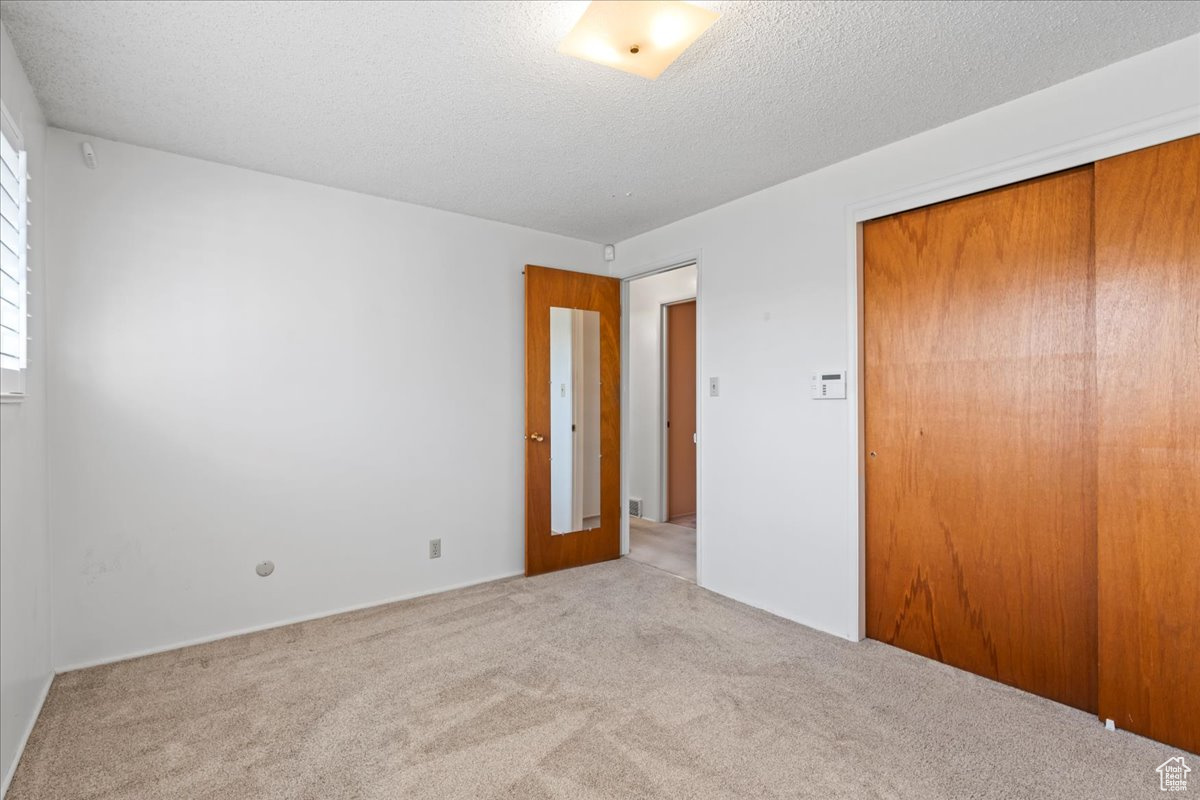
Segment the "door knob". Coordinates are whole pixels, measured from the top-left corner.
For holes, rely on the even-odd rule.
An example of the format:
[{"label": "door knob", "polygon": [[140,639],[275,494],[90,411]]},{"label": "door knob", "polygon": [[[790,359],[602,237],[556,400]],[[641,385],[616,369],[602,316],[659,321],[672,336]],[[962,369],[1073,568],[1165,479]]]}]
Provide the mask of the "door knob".
[{"label": "door knob", "polygon": [[536,432],[529,434],[529,438],[535,441],[540,442],[544,441],[544,436]]}]

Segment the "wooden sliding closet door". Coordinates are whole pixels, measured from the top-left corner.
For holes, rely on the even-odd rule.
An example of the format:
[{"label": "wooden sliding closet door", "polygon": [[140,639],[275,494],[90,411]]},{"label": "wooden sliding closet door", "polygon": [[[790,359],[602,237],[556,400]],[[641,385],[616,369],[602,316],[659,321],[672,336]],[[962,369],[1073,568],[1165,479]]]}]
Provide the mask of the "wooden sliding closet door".
[{"label": "wooden sliding closet door", "polygon": [[864,225],[864,327],[867,499],[867,636],[1083,709],[1096,710],[1096,478],[1094,334],[1092,248],[1093,172],[1087,167],[876,220]]},{"label": "wooden sliding closet door", "polygon": [[1200,136],[1194,136],[1096,163],[1097,356],[1099,401],[1099,562],[1100,674],[1099,717],[1113,719],[1118,727],[1200,753],[1200,195]]}]

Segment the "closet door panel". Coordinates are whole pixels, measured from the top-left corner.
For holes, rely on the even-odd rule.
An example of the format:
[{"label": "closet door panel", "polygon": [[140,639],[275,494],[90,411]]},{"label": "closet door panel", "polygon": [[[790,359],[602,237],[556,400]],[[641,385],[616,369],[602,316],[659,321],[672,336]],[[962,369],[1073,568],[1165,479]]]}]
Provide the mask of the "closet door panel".
[{"label": "closet door panel", "polygon": [[1098,512],[1100,717],[1113,719],[1118,727],[1200,753],[1200,197],[1200,137],[1195,136],[1102,161],[1095,164],[1099,482]]},{"label": "closet door panel", "polygon": [[873,221],[864,225],[864,336],[867,497],[867,636],[1083,709],[1096,709],[1094,293],[1092,266],[1092,176],[1090,166]]}]

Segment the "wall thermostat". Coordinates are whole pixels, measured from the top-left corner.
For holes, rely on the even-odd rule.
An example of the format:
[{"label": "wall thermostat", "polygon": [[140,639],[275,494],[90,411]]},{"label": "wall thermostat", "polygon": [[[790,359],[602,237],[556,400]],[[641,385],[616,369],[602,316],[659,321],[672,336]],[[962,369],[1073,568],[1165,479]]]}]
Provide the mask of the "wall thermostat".
[{"label": "wall thermostat", "polygon": [[845,382],[845,372],[820,372],[811,374],[811,381],[810,386],[812,399],[845,399],[846,395]]}]

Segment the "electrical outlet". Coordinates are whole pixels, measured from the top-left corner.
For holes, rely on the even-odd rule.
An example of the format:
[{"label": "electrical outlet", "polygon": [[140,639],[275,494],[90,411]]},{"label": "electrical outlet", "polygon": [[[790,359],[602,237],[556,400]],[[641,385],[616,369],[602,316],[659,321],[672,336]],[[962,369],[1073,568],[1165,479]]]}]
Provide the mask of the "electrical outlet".
[{"label": "electrical outlet", "polygon": [[431,539],[429,542],[429,559],[441,558],[441,539]]}]

